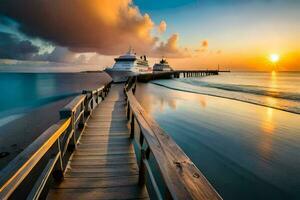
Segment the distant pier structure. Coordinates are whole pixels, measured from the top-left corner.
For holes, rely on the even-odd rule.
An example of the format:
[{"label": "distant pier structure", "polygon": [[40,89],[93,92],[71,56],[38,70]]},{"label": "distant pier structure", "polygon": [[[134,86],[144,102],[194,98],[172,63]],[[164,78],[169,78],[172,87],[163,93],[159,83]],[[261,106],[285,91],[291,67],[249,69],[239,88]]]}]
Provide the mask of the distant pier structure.
[{"label": "distant pier structure", "polygon": [[214,75],[218,75],[221,72],[230,72],[228,71],[210,70],[178,70],[174,71],[170,71],[156,72],[145,74],[141,74],[137,77],[139,82],[148,82],[152,80],[163,79],[179,78],[198,77]]}]

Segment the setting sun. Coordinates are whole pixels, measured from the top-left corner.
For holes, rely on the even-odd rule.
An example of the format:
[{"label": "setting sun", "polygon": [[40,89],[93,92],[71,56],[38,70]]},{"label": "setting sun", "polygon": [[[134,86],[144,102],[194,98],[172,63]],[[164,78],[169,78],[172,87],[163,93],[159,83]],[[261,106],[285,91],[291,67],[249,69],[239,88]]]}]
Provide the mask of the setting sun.
[{"label": "setting sun", "polygon": [[277,54],[271,54],[270,57],[270,61],[274,63],[278,62],[280,58],[281,57]]}]

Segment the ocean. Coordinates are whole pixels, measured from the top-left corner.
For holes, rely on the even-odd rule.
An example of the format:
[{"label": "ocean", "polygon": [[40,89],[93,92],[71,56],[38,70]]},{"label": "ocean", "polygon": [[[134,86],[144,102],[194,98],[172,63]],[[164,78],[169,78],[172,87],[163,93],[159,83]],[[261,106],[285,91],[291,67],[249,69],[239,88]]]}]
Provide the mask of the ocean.
[{"label": "ocean", "polygon": [[172,89],[209,95],[232,99],[265,106],[300,114],[300,72],[247,72],[233,72],[231,73],[222,73],[217,76],[211,76],[199,78],[191,78],[173,79],[172,81],[164,80],[153,81],[154,84],[164,86]]},{"label": "ocean", "polygon": [[[300,73],[278,73],[230,72],[214,76],[191,78],[184,78],[169,80],[158,80],[145,84],[138,84],[136,95],[141,104],[156,120],[161,126],[176,142],[192,160],[225,200],[254,199],[300,199],[300,105]],[[77,95],[84,89],[99,87],[107,77],[97,73],[0,73],[0,87],[1,91],[0,106],[0,128],[18,119],[22,124],[18,123],[20,130],[11,137],[7,136],[7,131],[0,131],[0,141],[7,146],[3,150],[10,152],[12,157],[29,144],[22,144],[31,141],[41,133],[32,129],[28,121],[19,119],[29,117],[26,112]],[[42,126],[42,115],[48,110],[54,107],[45,108],[41,114],[35,114],[33,119]],[[12,149],[11,144],[18,144],[17,150]],[[59,110],[50,110],[55,113]]]},{"label": "ocean", "polygon": [[[0,127],[22,116],[27,111],[43,105],[80,94],[85,89],[93,89],[101,86],[104,80],[101,73],[6,73],[2,72],[0,75],[0,89],[1,93],[0,104]],[[106,77],[107,81],[110,78]]]},{"label": "ocean", "polygon": [[165,131],[169,134],[191,159],[224,199],[236,200],[241,199],[300,199],[300,106],[300,73],[293,73],[277,72],[275,73],[234,72],[230,73],[222,73],[217,76],[186,78],[167,80],[156,80],[146,84],[140,84],[137,89],[136,95],[142,106],[152,115]]}]

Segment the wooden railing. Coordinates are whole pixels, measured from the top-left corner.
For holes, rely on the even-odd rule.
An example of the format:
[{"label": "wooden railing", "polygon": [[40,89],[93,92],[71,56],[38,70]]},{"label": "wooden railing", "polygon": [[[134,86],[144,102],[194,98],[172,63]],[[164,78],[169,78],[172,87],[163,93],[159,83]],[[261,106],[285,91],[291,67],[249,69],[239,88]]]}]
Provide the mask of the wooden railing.
[{"label": "wooden railing", "polygon": [[[100,103],[102,99],[106,96],[110,88],[110,83],[96,90],[88,91],[83,91],[83,94],[76,97],[60,111],[60,121],[50,127],[44,132],[31,144],[5,167],[0,173],[0,199],[34,199],[45,198],[51,181],[58,181],[62,180],[70,157],[76,146],[81,134],[84,130],[85,124],[96,105]],[[44,116],[48,116],[46,112]]]},{"label": "wooden railing", "polygon": [[[153,196],[158,199],[199,199],[203,200],[214,199],[222,199],[215,190],[194,164],[174,141],[171,137],[164,132],[151,116],[146,113],[137,100],[134,95],[136,88],[136,78],[130,78],[127,82],[124,89],[127,99],[127,117],[130,122],[131,132],[131,138],[134,140],[137,147],[137,155],[139,166],[139,184],[146,184],[149,192],[153,193],[149,196]],[[157,171],[159,172],[159,176],[157,175]]]}]

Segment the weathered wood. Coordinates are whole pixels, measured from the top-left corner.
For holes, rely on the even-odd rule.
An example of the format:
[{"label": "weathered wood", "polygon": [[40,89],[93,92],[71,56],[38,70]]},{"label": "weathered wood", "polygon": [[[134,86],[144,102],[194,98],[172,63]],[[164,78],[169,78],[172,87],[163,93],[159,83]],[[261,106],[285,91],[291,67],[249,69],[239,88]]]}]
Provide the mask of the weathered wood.
[{"label": "weathered wood", "polygon": [[126,93],[130,106],[130,108],[135,117],[144,136],[153,154],[168,190],[173,199],[222,199],[199,170],[180,148],[159,126],[144,110],[137,101],[132,91],[128,90]]},{"label": "weathered wood", "polygon": [[71,159],[70,163],[65,175],[65,180],[55,185],[48,195],[48,199],[128,199],[148,199],[148,194],[146,188],[138,186],[138,175],[139,171],[133,146],[129,138],[125,109],[125,101],[119,101],[124,99],[123,85],[114,85],[112,90],[104,101],[93,112],[78,143],[78,147]]},{"label": "weathered wood", "polygon": [[0,199],[7,199],[25,178],[39,161],[52,146],[57,140],[62,133],[66,130],[70,123],[71,119],[62,120],[49,128],[39,137],[27,148],[13,160],[0,172],[0,186],[1,184],[0,193]]},{"label": "weathered wood", "polygon": [[[36,199],[42,193],[51,173],[54,175],[61,174],[58,176],[62,177],[71,152],[72,146],[76,146],[76,139],[84,129],[85,120],[89,118],[90,109],[89,108],[89,103],[95,102],[99,102],[98,98],[100,94],[105,88],[106,93],[110,87],[110,83],[107,86],[98,88],[96,92],[92,92],[93,96],[81,95],[77,96],[67,105],[60,111],[61,119],[58,123],[54,124],[43,133],[0,172],[0,199],[8,199],[12,194],[26,198],[27,194],[29,199]],[[20,191],[27,191],[21,195],[14,193],[24,181],[29,185],[23,184]],[[52,154],[57,155],[53,160]],[[82,128],[78,129],[77,130],[77,125]],[[76,131],[77,137],[75,134]]]},{"label": "weathered wood", "polygon": [[105,188],[107,187],[93,188],[84,188],[76,189],[72,188],[68,189],[53,189],[49,194],[48,199],[83,199],[94,200],[99,199],[103,200],[122,199],[145,199],[149,198],[145,187],[141,188],[140,188],[135,185],[131,186],[124,186],[116,188],[117,187],[111,187]]},{"label": "weathered wood", "polygon": [[44,187],[47,183],[47,181],[55,165],[55,164],[59,157],[60,156],[58,152],[57,155],[50,159],[45,168],[39,177],[34,186],[29,194],[26,199],[29,200],[38,200],[42,192]]},{"label": "weathered wood", "polygon": [[66,189],[74,189],[79,188],[77,189],[88,188],[107,188],[111,187],[111,188],[115,187],[116,188],[124,186],[136,186],[136,184],[138,180],[138,175],[135,175],[131,176],[127,176],[126,179],[117,177],[99,178],[79,178],[69,177],[71,178],[66,177],[63,182],[60,183],[54,186],[55,188]]},{"label": "weathered wood", "polygon": [[61,110],[64,111],[76,111],[76,110],[81,103],[85,100],[86,96],[87,95],[80,95],[76,97]]}]

